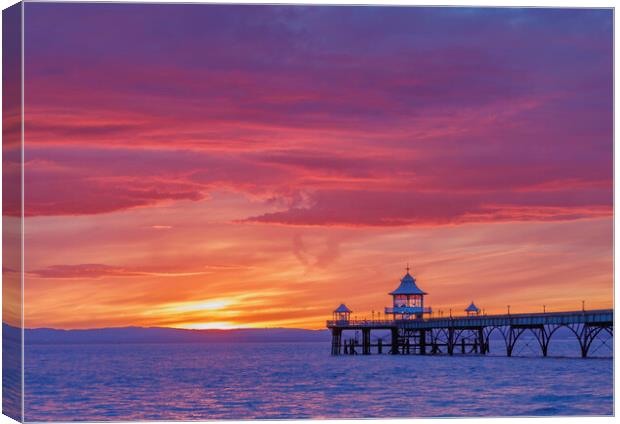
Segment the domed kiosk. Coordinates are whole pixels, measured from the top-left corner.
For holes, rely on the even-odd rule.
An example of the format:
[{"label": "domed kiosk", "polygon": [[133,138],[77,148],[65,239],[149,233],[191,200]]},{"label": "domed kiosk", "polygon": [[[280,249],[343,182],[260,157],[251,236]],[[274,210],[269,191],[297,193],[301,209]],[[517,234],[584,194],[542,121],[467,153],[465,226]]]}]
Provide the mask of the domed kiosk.
[{"label": "domed kiosk", "polygon": [[350,315],[352,312],[343,302],[338,308],[333,311],[333,320],[335,321],[348,322],[350,319]]},{"label": "domed kiosk", "polygon": [[470,305],[465,309],[467,316],[476,316],[480,314],[480,312],[479,308],[475,305],[473,301],[472,301]]}]

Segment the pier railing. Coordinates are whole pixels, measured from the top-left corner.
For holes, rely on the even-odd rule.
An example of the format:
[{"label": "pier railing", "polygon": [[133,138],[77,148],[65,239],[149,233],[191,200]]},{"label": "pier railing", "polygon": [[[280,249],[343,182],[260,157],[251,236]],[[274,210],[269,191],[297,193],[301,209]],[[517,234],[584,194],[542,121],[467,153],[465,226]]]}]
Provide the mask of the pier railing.
[{"label": "pier railing", "polygon": [[414,307],[403,306],[399,307],[385,307],[385,314],[431,314],[432,310],[429,306],[428,308],[418,307]]},{"label": "pier railing", "polygon": [[395,326],[397,322],[400,322],[404,320],[328,320],[326,323],[328,327],[350,326],[369,327],[391,327]]}]

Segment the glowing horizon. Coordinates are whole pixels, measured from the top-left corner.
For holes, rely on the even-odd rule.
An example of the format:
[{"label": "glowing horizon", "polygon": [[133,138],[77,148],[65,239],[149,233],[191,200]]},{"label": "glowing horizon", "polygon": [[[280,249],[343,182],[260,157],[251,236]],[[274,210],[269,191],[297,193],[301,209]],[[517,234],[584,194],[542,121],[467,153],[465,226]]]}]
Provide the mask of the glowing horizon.
[{"label": "glowing horizon", "polygon": [[[275,6],[26,3],[25,8],[25,327],[94,328],[136,325],[187,328],[322,327],[334,308],[345,302],[357,317],[367,317],[391,303],[387,293],[397,286],[408,261],[420,287],[429,293],[424,304],[460,315],[473,299],[486,313],[523,312],[569,310],[610,308],[613,303],[613,205],[612,10]],[[5,220],[19,214],[19,205],[5,202]],[[5,169],[5,178],[18,178],[19,166]],[[4,146],[5,153],[18,155],[19,146]]]}]

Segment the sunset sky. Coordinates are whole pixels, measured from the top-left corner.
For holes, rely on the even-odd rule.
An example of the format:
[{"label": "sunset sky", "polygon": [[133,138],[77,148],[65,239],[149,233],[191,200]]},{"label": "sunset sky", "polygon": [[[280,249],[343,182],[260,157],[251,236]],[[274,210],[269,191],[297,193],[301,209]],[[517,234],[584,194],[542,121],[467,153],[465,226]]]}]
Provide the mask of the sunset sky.
[{"label": "sunset sky", "polygon": [[25,326],[30,327],[83,328],[136,325],[193,328],[272,327],[322,328],[335,307],[343,301],[361,318],[390,304],[387,293],[397,287],[408,261],[431,307],[460,313],[473,300],[488,313],[503,312],[510,303],[512,312],[579,309],[612,307],[612,10],[594,10],[186,5],[70,4],[25,4]]}]

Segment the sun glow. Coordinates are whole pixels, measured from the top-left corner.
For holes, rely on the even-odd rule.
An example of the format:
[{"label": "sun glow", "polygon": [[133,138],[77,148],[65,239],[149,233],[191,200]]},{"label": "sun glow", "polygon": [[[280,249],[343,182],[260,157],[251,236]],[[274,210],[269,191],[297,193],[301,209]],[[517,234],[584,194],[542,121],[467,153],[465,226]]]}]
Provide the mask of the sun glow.
[{"label": "sun glow", "polygon": [[176,303],[170,304],[161,309],[166,309],[170,312],[180,312],[203,311],[207,311],[220,310],[226,307],[231,305],[233,301],[226,299],[214,299],[212,300],[202,301],[182,303]]},{"label": "sun glow", "polygon": [[197,330],[202,330],[215,329],[224,330],[244,328],[249,328],[247,327],[240,326],[230,322],[205,322],[201,323],[200,322],[196,323],[185,323],[173,326],[176,328]]}]

